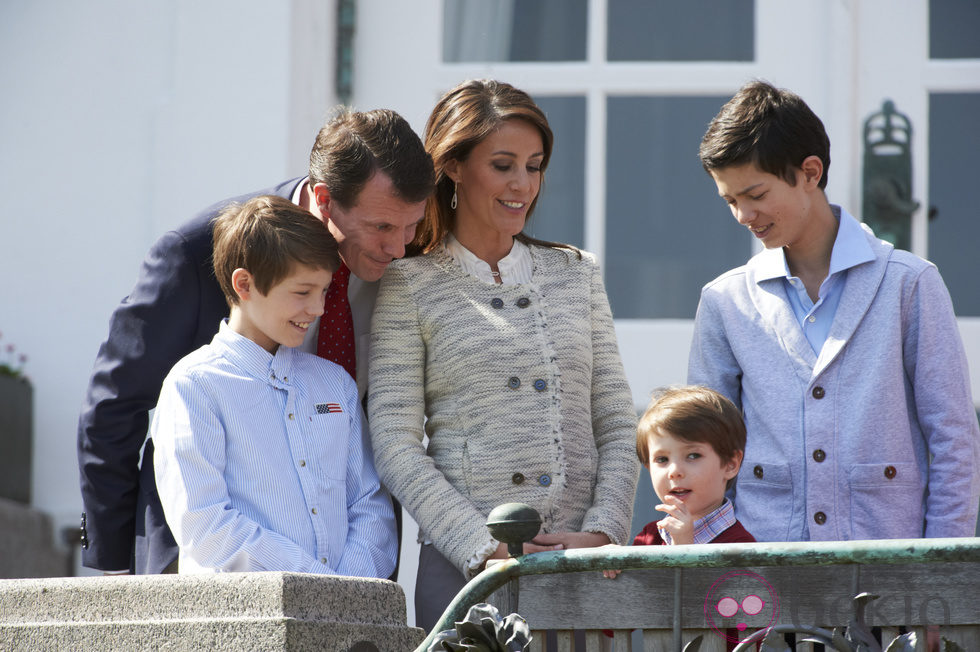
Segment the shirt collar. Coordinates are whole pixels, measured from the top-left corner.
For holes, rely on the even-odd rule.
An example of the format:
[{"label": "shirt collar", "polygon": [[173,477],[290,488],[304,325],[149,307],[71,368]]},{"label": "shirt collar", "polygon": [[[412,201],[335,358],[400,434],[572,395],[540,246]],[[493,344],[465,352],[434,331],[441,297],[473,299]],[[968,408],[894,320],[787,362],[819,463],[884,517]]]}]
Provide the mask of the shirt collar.
[{"label": "shirt collar", "polygon": [[[474,254],[458,241],[451,232],[446,235],[444,243],[445,249],[464,271],[488,283],[494,283],[489,264]],[[498,262],[498,269],[504,282],[516,276],[521,276],[520,270],[530,267],[531,252],[528,246],[515,239],[510,252]]]},{"label": "shirt collar", "polygon": [[227,317],[220,324],[218,333],[213,337],[212,344],[220,351],[223,356],[242,370],[256,378],[277,385],[288,380],[295,352],[293,348],[280,345],[274,356],[253,341],[235,331],[229,326]]},{"label": "shirt collar", "polygon": [[[694,544],[700,544],[709,543],[726,530],[736,523],[733,506],[726,497],[721,506],[702,518],[695,521],[694,526]],[[671,535],[665,530],[661,530],[661,537],[667,545],[673,545]]]},{"label": "shirt collar", "polygon": [[[831,210],[840,223],[832,250],[828,276],[874,260],[874,254],[868,241],[863,227],[858,221],[838,205],[830,204]],[[791,277],[783,248],[762,251],[759,255],[757,266],[759,281]]]}]

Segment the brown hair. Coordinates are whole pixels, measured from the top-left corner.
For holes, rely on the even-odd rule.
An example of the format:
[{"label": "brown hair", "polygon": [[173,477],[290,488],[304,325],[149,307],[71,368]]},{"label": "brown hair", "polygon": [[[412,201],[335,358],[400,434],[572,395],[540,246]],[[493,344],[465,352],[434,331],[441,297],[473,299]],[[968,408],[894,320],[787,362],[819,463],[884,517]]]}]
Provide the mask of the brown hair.
[{"label": "brown hair", "polygon": [[[731,461],[740,450],[744,452],[746,441],[746,430],[741,413],[731,401],[717,392],[702,386],[683,386],[656,390],[649,406],[639,421],[636,439],[637,455],[645,467],[649,464],[651,438],[667,434],[686,441],[708,443],[724,463]],[[733,484],[734,478],[729,483],[729,487]]]},{"label": "brown hair", "polygon": [[356,205],[359,193],[377,170],[389,177],[399,198],[408,203],[421,202],[431,194],[434,186],[434,174],[431,158],[426,152],[419,137],[399,114],[386,108],[365,112],[345,110],[328,122],[319,132],[310,155],[310,185],[325,183],[332,199],[346,210]]},{"label": "brown hair", "polygon": [[[493,80],[467,80],[450,90],[437,102],[426,124],[425,146],[432,158],[436,175],[436,191],[428,200],[423,221],[418,227],[416,237],[409,246],[409,255],[430,251],[441,243],[455,225],[455,212],[451,207],[451,200],[454,193],[454,183],[444,170],[451,160],[465,161],[475,147],[508,120],[525,120],[540,132],[544,154],[540,167],[542,189],[544,184],[544,174],[549,162],[553,146],[553,135],[545,115],[528,94],[507,83]],[[569,249],[581,253],[573,246],[531,238],[522,232],[515,237],[518,241],[528,244]],[[527,215],[531,216],[541,190],[529,207]]]},{"label": "brown hair", "polygon": [[213,232],[213,265],[216,278],[230,306],[238,303],[239,299],[233,287],[232,275],[236,268],[247,269],[254,279],[256,287],[263,295],[289,275],[294,265],[299,264],[334,272],[340,265],[337,242],[321,221],[306,210],[281,197],[268,195],[255,197],[241,204],[233,203],[224,208],[214,221]]},{"label": "brown hair", "polygon": [[823,174],[818,184],[821,189],[826,187],[830,161],[830,142],[822,122],[799,96],[787,90],[776,88],[767,82],[756,80],[744,85],[721,109],[711,122],[701,142],[699,156],[706,171],[749,163],[753,163],[763,171],[780,177],[793,186],[796,181],[796,172],[808,156],[817,155],[823,163]]}]

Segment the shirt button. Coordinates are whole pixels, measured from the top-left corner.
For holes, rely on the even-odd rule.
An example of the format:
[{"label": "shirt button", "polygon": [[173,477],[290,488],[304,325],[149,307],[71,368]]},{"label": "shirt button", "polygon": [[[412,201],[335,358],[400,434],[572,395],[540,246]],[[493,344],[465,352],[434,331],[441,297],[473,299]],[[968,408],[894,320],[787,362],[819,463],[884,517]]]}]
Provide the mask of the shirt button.
[{"label": "shirt button", "polygon": [[816,319],[816,317],[811,315],[812,316],[808,317],[808,321],[811,323],[815,323]]},{"label": "shirt button", "polygon": [[819,511],[814,514],[814,520],[816,524],[821,525],[825,524],[827,518],[825,512]]},{"label": "shirt button", "polygon": [[525,476],[521,473],[517,472],[512,475],[512,480],[513,484],[518,485],[522,484],[525,480]]},{"label": "shirt button", "polygon": [[516,305],[520,308],[527,308],[531,303],[529,298],[525,297],[521,297],[516,301]]},{"label": "shirt button", "polygon": [[885,477],[889,479],[893,479],[897,474],[897,469],[893,466],[890,465],[885,468],[884,473]]},{"label": "shirt button", "polygon": [[503,307],[504,303],[502,299],[500,298],[494,298],[490,301],[491,305],[494,309],[500,309]]},{"label": "shirt button", "polygon": [[293,413],[289,413],[288,415],[288,419],[290,420],[294,420],[295,418]]},{"label": "shirt button", "polygon": [[761,479],[763,478],[764,474],[763,467],[760,465],[756,465],[753,470],[753,473],[756,478]]},{"label": "shirt button", "polygon": [[314,506],[311,510],[311,513],[315,515],[316,513],[317,515],[317,510]]},{"label": "shirt button", "polygon": [[299,462],[299,466],[301,467],[305,467],[306,465],[306,464],[305,460],[300,460]]},{"label": "shirt button", "polygon": [[542,474],[538,479],[539,484],[545,487],[550,485],[552,480],[548,474]]},{"label": "shirt button", "polygon": [[327,564],[327,558],[323,557],[321,557],[320,562],[323,564]]},{"label": "shirt button", "polygon": [[537,391],[541,392],[547,389],[547,382],[542,379],[538,379],[534,381],[534,387]]},{"label": "shirt button", "polygon": [[508,387],[512,389],[517,389],[520,387],[521,383],[520,379],[515,376],[510,378],[508,381]]},{"label": "shirt button", "polygon": [[814,450],[812,455],[814,460],[819,463],[823,462],[826,458],[825,452],[821,449]]},{"label": "shirt button", "polygon": [[820,386],[817,386],[812,389],[812,394],[813,398],[818,399],[818,400],[824,398],[825,394],[824,388]]}]

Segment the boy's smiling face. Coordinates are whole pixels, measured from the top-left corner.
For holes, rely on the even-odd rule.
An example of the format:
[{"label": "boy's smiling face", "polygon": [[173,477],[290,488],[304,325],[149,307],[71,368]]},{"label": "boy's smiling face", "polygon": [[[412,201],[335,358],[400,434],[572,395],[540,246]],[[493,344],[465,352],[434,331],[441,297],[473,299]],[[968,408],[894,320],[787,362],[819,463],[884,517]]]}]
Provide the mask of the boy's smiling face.
[{"label": "boy's smiling face", "polygon": [[735,459],[724,463],[709,443],[684,440],[663,431],[650,437],[650,455],[648,463],[653,489],[663,501],[669,495],[683,504],[694,519],[702,518],[719,507],[723,503],[727,481],[737,474],[741,459],[740,451]]},{"label": "boy's smiling face", "polygon": [[719,194],[728,204],[736,220],[751,231],[767,249],[784,247],[791,248],[807,248],[811,242],[819,240],[822,227],[817,220],[810,218],[815,206],[813,192],[823,193],[818,186],[824,166],[818,157],[812,156],[805,159],[801,167],[795,170],[795,185],[791,185],[782,177],[763,171],[754,163],[749,163],[711,170],[710,173],[716,184]]},{"label": "boy's smiling face", "polygon": [[274,354],[280,345],[295,347],[301,345],[313,321],[323,313],[325,294],[332,277],[331,271],[297,264],[293,266],[288,276],[275,285],[264,295],[255,287],[254,278],[246,269],[236,269],[232,276],[233,286],[240,299],[239,304],[232,309],[229,324],[233,330],[262,346],[267,351]]}]

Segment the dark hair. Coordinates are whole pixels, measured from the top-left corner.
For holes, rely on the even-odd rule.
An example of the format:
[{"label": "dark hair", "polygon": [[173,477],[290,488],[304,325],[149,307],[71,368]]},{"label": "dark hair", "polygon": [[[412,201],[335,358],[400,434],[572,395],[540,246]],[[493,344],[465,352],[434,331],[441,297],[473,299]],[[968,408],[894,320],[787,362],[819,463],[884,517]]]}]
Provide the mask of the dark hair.
[{"label": "dark hair", "polygon": [[749,163],[753,163],[762,171],[781,177],[792,186],[796,183],[796,172],[808,156],[817,155],[823,163],[823,173],[818,185],[821,189],[826,187],[830,161],[830,142],[822,122],[799,96],[790,91],[776,88],[767,82],[756,80],[744,85],[721,109],[711,122],[701,142],[699,156],[706,171]]},{"label": "dark hair", "polygon": [[[528,94],[507,83],[493,80],[466,80],[444,94],[431,113],[426,126],[425,146],[432,158],[436,175],[436,188],[426,205],[425,216],[409,249],[408,256],[429,251],[440,244],[455,225],[455,212],[451,207],[451,199],[454,193],[454,183],[444,170],[451,160],[465,161],[474,148],[508,120],[525,120],[540,132],[544,153],[540,167],[542,189],[544,182],[544,173],[550,160],[553,146],[553,135],[545,115]],[[535,239],[521,232],[515,237],[518,241],[529,244],[570,249],[581,254],[577,249],[568,245]],[[528,218],[533,212],[538,196],[528,208]]]},{"label": "dark hair", "polygon": [[229,204],[215,219],[213,229],[213,265],[215,276],[230,306],[237,304],[239,299],[233,287],[232,276],[235,269],[245,268],[254,278],[255,286],[263,295],[290,274],[294,264],[300,264],[333,272],[339,268],[340,262],[337,242],[322,222],[305,209],[281,197],[269,195],[255,197],[241,204]]},{"label": "dark hair", "polygon": [[310,185],[325,183],[332,199],[345,209],[353,208],[361,190],[378,170],[390,178],[398,197],[408,203],[422,202],[431,194],[434,186],[434,173],[431,159],[425,150],[419,137],[399,114],[386,108],[366,112],[344,111],[329,121],[319,132],[310,156]]},{"label": "dark hair", "polygon": [[[656,390],[649,406],[639,421],[636,440],[637,455],[645,467],[649,464],[650,438],[667,434],[686,441],[708,443],[724,463],[733,460],[738,452],[744,451],[746,440],[746,430],[741,413],[731,401],[714,390],[700,386],[684,386]],[[733,484],[734,478],[727,483],[729,487]]]}]

